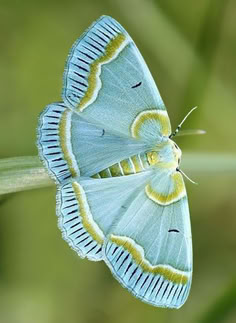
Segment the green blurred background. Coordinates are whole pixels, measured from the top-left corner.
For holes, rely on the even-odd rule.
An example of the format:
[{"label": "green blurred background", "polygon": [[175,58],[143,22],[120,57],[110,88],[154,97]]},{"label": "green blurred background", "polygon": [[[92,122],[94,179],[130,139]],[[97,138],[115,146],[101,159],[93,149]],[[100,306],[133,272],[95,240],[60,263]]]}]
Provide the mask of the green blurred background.
[{"label": "green blurred background", "polygon": [[[235,211],[236,175],[224,168],[224,156],[235,153],[236,87],[235,59],[236,55],[236,2],[232,0],[201,0],[197,1],[179,0],[96,0],[38,1],[16,0],[8,1],[0,0],[0,32],[1,36],[0,63],[0,158],[36,155],[36,129],[38,116],[46,104],[60,100],[64,63],[71,45],[86,28],[102,14],[111,15],[125,27],[136,42],[150,69],[167,106],[174,129],[190,109],[197,104],[198,108],[187,121],[184,128],[198,128],[207,130],[206,136],[180,137],[176,139],[183,152],[196,152],[199,158],[207,153],[215,153],[216,159],[222,157],[222,170],[208,173],[203,167],[188,175],[200,184],[196,186],[187,182],[192,224],[194,253],[194,273],[191,293],[185,305],[180,310],[172,310],[155,308],[135,299],[113,279],[108,268],[102,263],[95,263],[79,259],[61,238],[55,214],[55,187],[40,189],[5,195],[0,203],[0,322],[5,323],[59,323],[64,322],[77,323],[108,323],[197,322],[236,322],[236,217]],[[208,161],[207,169],[212,168]]]}]

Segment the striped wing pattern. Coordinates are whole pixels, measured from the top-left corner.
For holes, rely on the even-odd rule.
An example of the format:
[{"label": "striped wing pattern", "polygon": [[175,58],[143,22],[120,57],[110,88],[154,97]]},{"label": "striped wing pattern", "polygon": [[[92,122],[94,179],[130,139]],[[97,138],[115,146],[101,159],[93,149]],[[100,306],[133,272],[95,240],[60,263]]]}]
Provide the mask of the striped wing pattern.
[{"label": "striped wing pattern", "polygon": [[[62,138],[66,139],[68,131],[65,126],[62,125],[63,119],[63,114],[70,114],[70,112],[63,103],[55,103],[47,106],[41,114],[39,120],[38,135],[38,139],[37,143],[40,156],[49,173],[57,183],[61,183],[75,175],[79,175],[79,170],[77,166],[72,153],[70,153],[76,171],[72,171],[69,164],[68,160],[66,159],[66,155],[63,151]],[[71,152],[69,138],[67,138],[67,150]]]},{"label": "striped wing pattern", "polygon": [[104,234],[92,220],[90,210],[83,188],[77,182],[73,181],[64,185],[58,190],[57,199],[58,203],[57,207],[58,225],[62,232],[63,237],[78,254],[82,258],[86,257],[91,260],[96,261],[102,260],[102,247],[104,240]]},{"label": "striped wing pattern", "polygon": [[116,277],[121,284],[126,288],[135,296],[145,302],[155,306],[164,307],[179,308],[185,301],[189,293],[191,282],[191,277],[187,277],[187,281],[183,278],[183,282],[174,280],[174,275],[168,279],[160,273],[154,273],[150,271],[146,271],[142,269],[142,266],[135,261],[130,252],[126,250],[126,248],[118,245],[108,240],[106,247],[106,261],[111,270],[116,273]]},{"label": "striped wing pattern", "polygon": [[94,101],[101,85],[100,83],[96,89],[96,79],[100,73],[100,65],[112,59],[113,52],[121,46],[120,51],[125,44],[125,35],[123,35],[120,29],[114,20],[102,17],[92,25],[75,43],[72,48],[66,65],[64,77],[64,85],[62,94],[64,101],[69,107],[83,109]]}]

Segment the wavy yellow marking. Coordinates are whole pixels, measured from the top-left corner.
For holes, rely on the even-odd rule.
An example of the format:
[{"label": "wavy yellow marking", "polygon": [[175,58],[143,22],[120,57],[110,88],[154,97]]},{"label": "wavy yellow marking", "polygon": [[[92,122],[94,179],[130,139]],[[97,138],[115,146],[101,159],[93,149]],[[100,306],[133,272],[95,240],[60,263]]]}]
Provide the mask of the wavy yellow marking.
[{"label": "wavy yellow marking", "polygon": [[74,182],[72,184],[78,203],[80,207],[80,215],[82,219],[82,223],[85,230],[89,233],[92,238],[100,244],[104,243],[104,236],[101,230],[95,222],[93,224],[92,221],[93,221],[89,206],[87,202],[86,195],[82,187],[78,183]]},{"label": "wavy yellow marking", "polygon": [[106,47],[104,55],[95,60],[90,66],[90,72],[88,78],[88,87],[86,92],[84,96],[81,100],[78,107],[79,110],[82,111],[86,108],[87,104],[91,99],[94,93],[97,86],[97,76],[100,72],[100,68],[101,64],[105,64],[106,62],[110,61],[124,41],[125,41],[126,37],[122,34],[118,34],[114,39],[112,39]]},{"label": "wavy yellow marking", "polygon": [[124,175],[128,175],[133,174],[133,170],[129,162],[127,161],[129,160],[124,160],[120,162],[120,164],[123,170],[124,174]]},{"label": "wavy yellow marking", "polygon": [[[187,274],[179,270],[173,268],[173,269],[168,265],[156,265],[154,266],[149,263],[144,257],[144,252],[139,251],[132,242],[128,241],[130,240],[132,241],[130,238],[112,235],[111,234],[110,239],[110,240],[117,245],[121,246],[129,252],[132,256],[137,265],[141,267],[143,271],[154,274],[158,275],[158,274],[163,276],[165,280],[166,279],[174,283],[179,284],[183,284],[183,285],[187,284],[189,278]],[[139,248],[141,249],[140,245]]]},{"label": "wavy yellow marking", "polygon": [[175,202],[179,200],[186,195],[186,192],[184,182],[182,176],[179,172],[176,172],[171,175],[171,179],[169,179],[173,181],[174,187],[173,191],[168,194],[168,195],[161,193],[159,193],[156,189],[152,188],[151,184],[147,184],[145,188],[145,191],[149,199],[150,199],[158,204],[164,205],[168,205]]},{"label": "wavy yellow marking", "polygon": [[131,159],[135,168],[135,170],[137,173],[142,171],[143,170],[140,164],[140,162],[137,156],[132,156]]},{"label": "wavy yellow marking", "polygon": [[131,126],[131,131],[132,137],[136,138],[140,138],[140,132],[141,128],[145,123],[149,123],[154,121],[160,124],[161,134],[164,136],[169,136],[171,133],[171,127],[169,118],[166,111],[164,110],[145,110],[138,114]]},{"label": "wavy yellow marking", "polygon": [[[68,118],[70,113],[72,113],[68,110],[65,110],[62,114],[62,116],[59,125],[59,133],[61,148],[65,159],[67,163],[72,176],[72,177],[76,177],[78,175],[76,170],[73,165],[73,162],[71,154],[72,154],[69,150],[67,140],[68,140],[67,135],[67,131],[71,131],[71,129],[67,129],[68,125],[67,122],[67,118]],[[69,127],[71,126],[70,124]]]}]

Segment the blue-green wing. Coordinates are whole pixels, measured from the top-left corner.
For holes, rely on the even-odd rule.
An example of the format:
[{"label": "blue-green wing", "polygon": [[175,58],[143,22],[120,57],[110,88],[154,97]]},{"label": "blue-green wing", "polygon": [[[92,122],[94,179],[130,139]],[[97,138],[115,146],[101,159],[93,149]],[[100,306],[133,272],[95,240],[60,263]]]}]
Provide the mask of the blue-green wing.
[{"label": "blue-green wing", "polygon": [[171,133],[170,122],[165,107],[158,90],[145,62],[135,44],[124,28],[116,21],[112,18],[107,16],[102,16],[76,41],[71,50],[66,65],[64,75],[64,82],[62,96],[66,106],[75,111],[87,120],[104,128],[105,130],[125,136],[132,137],[138,139],[142,138],[148,140],[160,141],[162,136],[167,136]]},{"label": "blue-green wing", "polygon": [[103,259],[102,247],[106,238],[112,227],[122,217],[133,200],[142,189],[150,176],[150,172],[144,172],[138,174],[121,177],[98,179],[87,179],[82,177],[78,179],[74,179],[63,185],[59,186],[57,196],[57,213],[59,221],[59,227],[61,230],[64,238],[69,244],[82,258],[86,257],[91,260],[98,261]]},{"label": "blue-green wing", "polygon": [[181,178],[174,178],[162,172],[157,175],[149,182],[145,186],[134,199],[125,213],[112,229],[104,245],[105,260],[117,280],[135,296],[143,301],[151,304],[155,306],[175,308],[182,306],[188,296],[191,284],[192,274],[192,250],[191,233],[188,204],[185,190],[181,182]]},{"label": "blue-green wing", "polygon": [[62,183],[71,178],[75,178],[78,176],[91,176],[122,160],[139,153],[151,149],[151,145],[143,141],[114,134],[92,123],[85,120],[68,108],[62,103],[55,103],[47,106],[39,118],[38,135],[38,146],[41,158],[49,172],[57,183]]},{"label": "blue-green wing", "polygon": [[[91,179],[79,178],[59,187],[57,198],[58,203],[57,212],[59,219],[59,226],[62,231],[64,238],[75,251],[82,257],[86,257],[91,260],[105,260],[117,280],[135,296],[143,301],[156,306],[178,308],[185,302],[190,290],[192,274],[192,255],[191,232],[187,199],[185,190],[182,186],[181,180],[170,175],[155,172],[151,170],[137,174],[121,177],[98,179]],[[161,188],[158,183],[162,183]],[[161,198],[165,195],[166,199]]]}]

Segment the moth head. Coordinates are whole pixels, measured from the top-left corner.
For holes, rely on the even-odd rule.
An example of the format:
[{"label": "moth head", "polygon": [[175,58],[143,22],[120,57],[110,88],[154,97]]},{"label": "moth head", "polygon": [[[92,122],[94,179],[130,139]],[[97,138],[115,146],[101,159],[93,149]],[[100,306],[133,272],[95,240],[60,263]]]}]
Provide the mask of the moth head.
[{"label": "moth head", "polygon": [[179,166],[181,161],[182,152],[181,150],[175,142],[171,140],[173,149],[174,158],[175,160],[178,164]]}]

